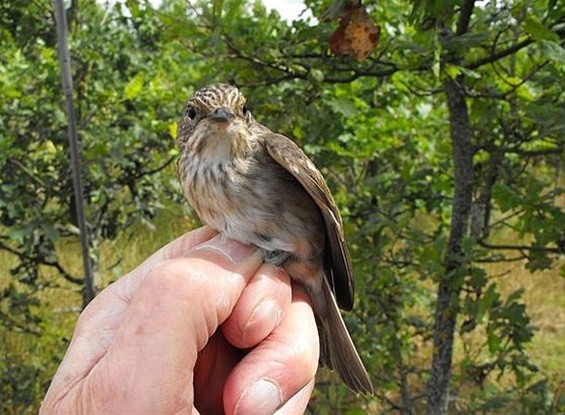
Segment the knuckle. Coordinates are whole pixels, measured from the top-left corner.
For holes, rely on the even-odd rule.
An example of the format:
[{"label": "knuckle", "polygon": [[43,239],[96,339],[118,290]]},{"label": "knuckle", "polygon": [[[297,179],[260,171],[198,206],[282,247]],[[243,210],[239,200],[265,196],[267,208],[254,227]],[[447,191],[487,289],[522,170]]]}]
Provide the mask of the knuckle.
[{"label": "knuckle", "polygon": [[144,283],[145,288],[159,293],[171,291],[178,295],[198,295],[206,285],[206,277],[199,268],[198,266],[188,259],[172,259],[163,262],[155,266]]}]

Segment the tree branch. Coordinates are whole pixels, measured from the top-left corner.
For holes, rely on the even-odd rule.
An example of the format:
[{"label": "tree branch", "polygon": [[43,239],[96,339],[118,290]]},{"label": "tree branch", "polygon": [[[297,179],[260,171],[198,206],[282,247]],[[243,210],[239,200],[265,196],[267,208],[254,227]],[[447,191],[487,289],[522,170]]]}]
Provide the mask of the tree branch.
[{"label": "tree branch", "polygon": [[528,259],[528,255],[521,254],[520,256],[508,258],[506,257],[501,257],[487,258],[474,260],[475,263],[482,263],[480,264],[491,263],[496,264],[504,262],[506,263],[509,262],[517,262],[522,261]]},{"label": "tree branch", "polygon": [[535,157],[553,155],[559,155],[563,153],[563,147],[557,147],[555,148],[551,148],[534,150],[511,149],[507,150],[506,153],[511,153],[529,157]]},{"label": "tree branch", "polygon": [[556,248],[546,247],[531,245],[510,245],[512,244],[504,245],[506,244],[494,245],[489,243],[481,240],[478,240],[479,245],[485,248],[495,250],[510,250],[525,251],[540,252],[557,254],[561,254],[565,253],[565,250],[561,248]]},{"label": "tree branch", "polygon": [[74,277],[65,270],[58,261],[54,261],[42,260],[39,262],[43,265],[51,267],[56,269],[63,278],[69,282],[74,284],[77,285],[83,285],[84,283],[84,279]]},{"label": "tree branch", "polygon": [[523,48],[527,47],[535,41],[529,37],[508,48],[477,60],[464,66],[468,69],[475,69],[486,64],[492,63],[505,57],[515,53]]},{"label": "tree branch", "polygon": [[64,279],[74,284],[78,285],[82,285],[84,282],[84,280],[80,278],[76,278],[66,271],[58,261],[54,260],[49,260],[39,256],[32,256],[24,252],[19,251],[1,242],[0,243],[0,249],[10,253],[11,254],[18,257],[21,261],[23,259],[39,265],[43,265],[51,267],[56,269]]},{"label": "tree branch", "polygon": [[534,68],[520,80],[517,84],[513,84],[509,82],[502,76],[498,72],[495,65],[493,65],[493,70],[499,77],[502,81],[511,87],[509,90],[501,93],[478,93],[470,92],[467,96],[474,98],[485,98],[502,99],[506,99],[509,95],[513,93],[532,78],[542,69],[550,62],[546,61],[539,65]]},{"label": "tree branch", "polygon": [[176,156],[173,156],[168,159],[161,165],[155,168],[150,170],[146,170],[139,172],[135,175],[133,176],[133,180],[137,180],[145,176],[154,174],[160,171],[161,171],[170,165],[176,158]]},{"label": "tree branch", "polygon": [[458,23],[455,35],[459,36],[467,32],[473,11],[474,7],[475,0],[464,0],[462,4]]}]

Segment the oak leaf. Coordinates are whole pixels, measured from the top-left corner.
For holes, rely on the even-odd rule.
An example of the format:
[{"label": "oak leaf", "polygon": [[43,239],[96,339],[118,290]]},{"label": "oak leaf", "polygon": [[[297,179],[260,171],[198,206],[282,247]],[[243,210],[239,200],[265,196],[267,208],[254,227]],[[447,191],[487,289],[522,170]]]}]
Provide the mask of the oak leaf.
[{"label": "oak leaf", "polygon": [[359,2],[348,2],[342,9],[340,15],[340,22],[339,26],[332,35],[330,42],[332,52],[336,55],[345,55],[360,61],[365,60],[369,54],[375,49],[378,44],[380,31],[379,27],[372,21],[364,7]]}]

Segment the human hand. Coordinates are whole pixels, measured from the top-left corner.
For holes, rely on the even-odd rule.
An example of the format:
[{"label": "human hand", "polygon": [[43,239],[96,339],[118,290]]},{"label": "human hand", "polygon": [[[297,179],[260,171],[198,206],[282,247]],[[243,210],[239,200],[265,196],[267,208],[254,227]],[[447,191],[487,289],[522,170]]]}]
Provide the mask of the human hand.
[{"label": "human hand", "polygon": [[307,296],[298,289],[291,290],[290,280],[284,272],[272,266],[262,264],[262,256],[255,248],[224,239],[209,228],[201,228],[177,239],[155,253],[137,268],[101,292],[80,315],[71,343],[46,395],[40,413],[87,414],[177,414],[272,414],[296,414],[304,412],[314,385],[319,349],[315,320]]}]

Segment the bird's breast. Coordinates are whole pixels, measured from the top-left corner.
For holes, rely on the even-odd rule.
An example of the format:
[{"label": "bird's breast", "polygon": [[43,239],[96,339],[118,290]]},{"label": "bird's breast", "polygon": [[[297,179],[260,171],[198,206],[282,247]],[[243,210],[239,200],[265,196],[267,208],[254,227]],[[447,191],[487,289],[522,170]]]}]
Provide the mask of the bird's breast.
[{"label": "bird's breast", "polygon": [[324,241],[324,231],[319,209],[299,184],[287,172],[280,169],[276,163],[265,163],[265,159],[252,154],[250,157],[229,160],[223,163],[212,164],[196,157],[188,163],[180,163],[185,166],[180,173],[184,194],[203,222],[231,238],[246,244],[253,244],[267,251],[284,251],[306,257],[313,255],[312,248],[317,245],[319,249],[323,249]]},{"label": "bird's breast", "polygon": [[[186,170],[184,176],[181,180],[185,196],[202,221],[225,235],[242,243],[260,245],[266,243],[257,237],[258,229],[267,227],[266,224],[272,222],[275,218],[269,206],[265,206],[263,195],[258,193],[259,189],[257,182],[254,178],[257,174],[251,160],[240,159],[211,165],[204,161],[194,162]],[[278,244],[289,251],[293,248],[287,244]],[[273,243],[273,239],[268,242]]]}]

